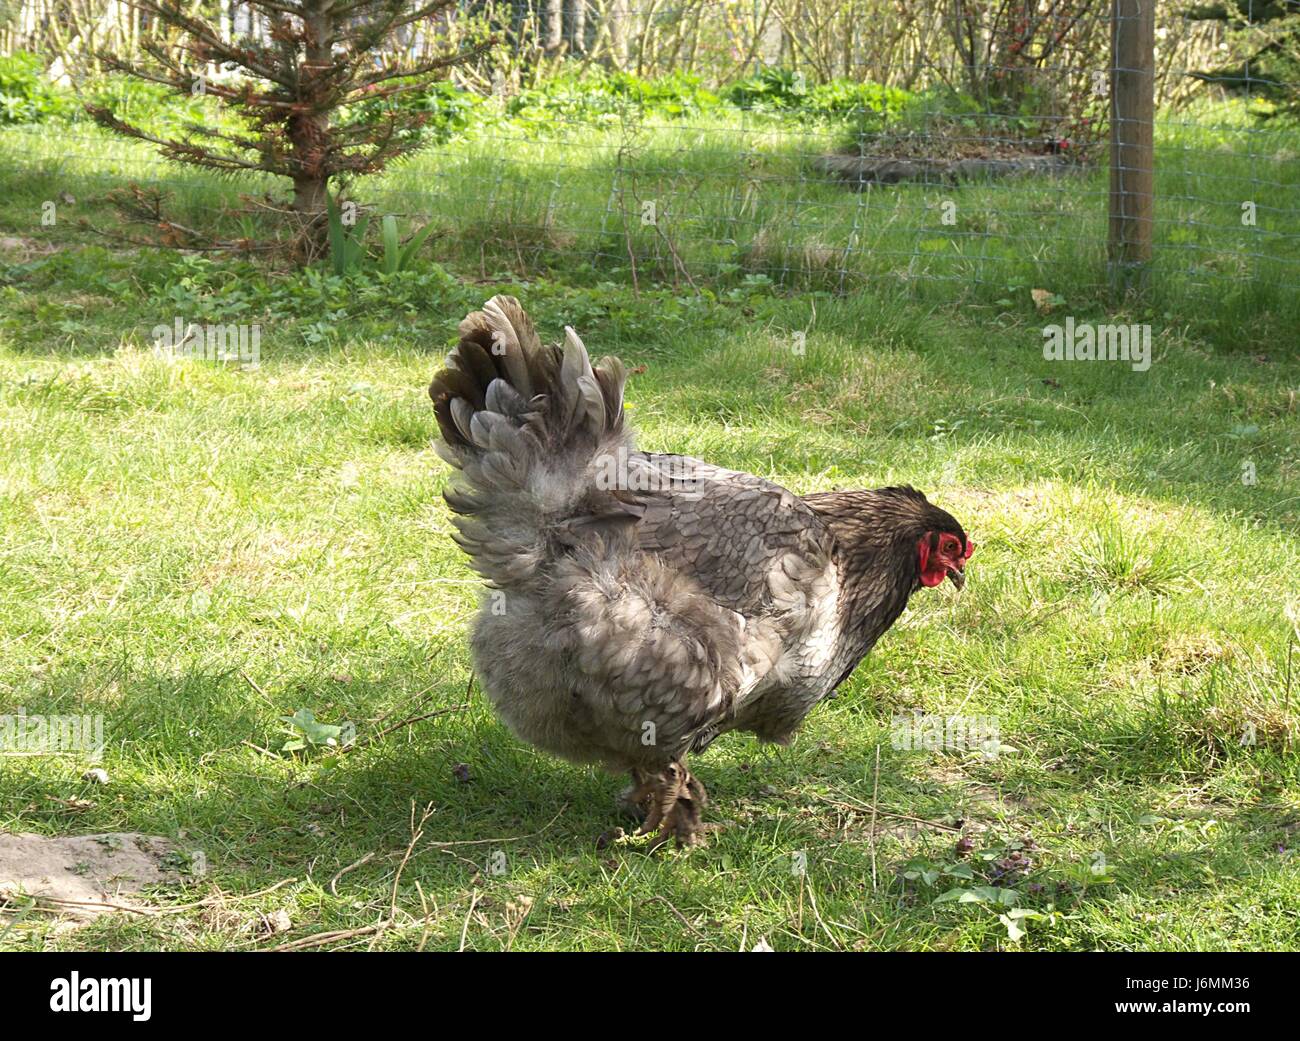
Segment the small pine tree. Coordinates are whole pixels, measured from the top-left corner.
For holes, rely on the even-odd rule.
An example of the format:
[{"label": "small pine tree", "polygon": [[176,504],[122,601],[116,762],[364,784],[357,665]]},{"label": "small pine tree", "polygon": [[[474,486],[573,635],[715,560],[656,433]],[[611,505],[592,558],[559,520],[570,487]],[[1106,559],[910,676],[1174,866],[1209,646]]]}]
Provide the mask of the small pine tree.
[{"label": "small pine tree", "polygon": [[[153,40],[141,45],[152,61],[145,64],[107,54],[97,55],[107,68],[171,88],[180,94],[206,93],[224,100],[247,130],[188,124],[178,136],[163,136],[118,118],[109,108],[87,103],[87,111],[100,124],[126,136],[153,143],[171,160],[226,172],[265,171],[293,182],[292,210],[298,221],[297,254],[303,263],[321,255],[327,240],[327,204],[331,181],[381,171],[388,162],[417,148],[427,113],[397,101],[485,51],[492,41],[410,61],[382,47],[407,25],[432,21],[457,0],[249,0],[245,7],[261,15],[268,27],[267,36],[225,34],[183,0],[128,0],[150,18],[179,31],[183,42],[177,50]],[[205,71],[214,66],[233,77],[208,78]]]}]

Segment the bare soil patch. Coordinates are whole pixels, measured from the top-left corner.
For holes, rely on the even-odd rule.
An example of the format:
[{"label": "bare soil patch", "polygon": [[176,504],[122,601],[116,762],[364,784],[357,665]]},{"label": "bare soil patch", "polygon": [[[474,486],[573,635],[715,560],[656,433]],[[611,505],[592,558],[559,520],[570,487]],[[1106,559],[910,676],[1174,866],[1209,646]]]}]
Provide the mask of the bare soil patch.
[{"label": "bare soil patch", "polygon": [[135,907],[130,898],[149,884],[180,881],[175,846],[165,838],[129,832],[55,837],[27,833],[0,835],[0,900],[22,893],[76,917],[92,917],[121,908]]}]

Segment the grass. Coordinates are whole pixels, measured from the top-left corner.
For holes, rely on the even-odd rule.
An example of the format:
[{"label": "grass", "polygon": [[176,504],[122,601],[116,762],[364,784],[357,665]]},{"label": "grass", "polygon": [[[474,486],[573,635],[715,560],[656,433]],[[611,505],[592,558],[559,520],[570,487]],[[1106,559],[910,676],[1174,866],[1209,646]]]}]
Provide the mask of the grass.
[{"label": "grass", "polygon": [[[491,117],[449,142],[433,144],[364,185],[358,196],[381,212],[399,214],[409,226],[434,221],[437,255],[466,274],[558,275],[568,281],[670,282],[679,287],[773,283],[788,289],[900,293],[925,304],[994,303],[1034,286],[1060,293],[1074,307],[1103,305],[1111,294],[1105,264],[1109,183],[1104,162],[1061,177],[853,190],[814,172],[813,159],[846,147],[843,125],[722,108],[680,119],[632,114],[539,127]],[[1192,324],[1197,335],[1216,345],[1287,340],[1300,317],[1300,211],[1289,201],[1296,191],[1300,128],[1283,122],[1262,124],[1237,104],[1203,104],[1161,117],[1156,128],[1156,251],[1147,310],[1156,321]],[[188,226],[214,227],[233,238],[255,233],[259,223],[236,219],[242,196],[276,188],[270,177],[233,181],[160,161],[148,147],[79,123],[62,134],[31,126],[0,129],[0,147],[16,161],[1,177],[0,213],[18,229],[41,236],[41,206],[55,184],[78,199],[67,215],[112,228],[101,199],[105,189],[128,180],[160,186],[171,194],[167,213]],[[1255,223],[1242,223],[1249,204]]]},{"label": "grass", "polygon": [[[134,830],[173,837],[207,872],[156,894],[160,906],[202,905],[156,917],[110,916],[72,932],[33,910],[0,924],[0,949],[262,948],[326,932],[390,925],[325,945],[385,949],[735,949],[765,940],[777,949],[1294,949],[1300,900],[1296,531],[1300,529],[1300,358],[1255,326],[1222,343],[1209,304],[1155,322],[1152,368],[1043,360],[1041,323],[1025,288],[940,307],[886,284],[840,296],[811,289],[788,295],[720,272],[701,288],[631,285],[597,256],[557,255],[548,276],[519,281],[510,256],[459,252],[469,238],[444,237],[448,265],[390,277],[274,276],[247,265],[143,252],[109,253],[68,220],[46,233],[56,252],[18,256],[0,276],[0,707],[105,716],[107,786],[85,781],[78,757],[0,757],[0,829],[52,834]],[[645,446],[693,453],[805,491],[910,481],[958,515],[979,545],[964,593],[926,591],[788,750],[726,736],[697,762],[722,830],[690,854],[595,842],[612,824],[619,779],[553,761],[510,738],[473,687],[464,633],[477,586],[451,540],[425,387],[465,310],[498,290],[519,294],[550,337],[571,322],[591,346],[640,367],[628,395]],[[148,330],[175,317],[262,324],[262,366],[251,372],[155,357]],[[1002,754],[900,749],[895,716],[995,718]],[[357,728],[350,752],[285,753],[286,717],[306,707],[323,723]],[[0,229],[34,237],[25,203],[42,191],[10,179]],[[938,899],[952,890],[1015,891],[1019,907]],[[1106,320],[1094,301],[1059,282],[1077,320]],[[468,178],[439,183],[469,206]],[[84,175],[111,181],[122,173],[90,162]],[[196,176],[188,189],[210,206],[209,182]],[[285,911],[291,930],[273,935],[266,922]]]}]

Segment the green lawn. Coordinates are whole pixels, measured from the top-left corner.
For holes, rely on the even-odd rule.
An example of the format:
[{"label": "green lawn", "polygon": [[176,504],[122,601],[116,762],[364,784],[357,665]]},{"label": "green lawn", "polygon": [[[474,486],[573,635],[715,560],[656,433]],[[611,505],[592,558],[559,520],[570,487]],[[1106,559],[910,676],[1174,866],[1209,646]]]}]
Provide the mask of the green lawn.
[{"label": "green lawn", "polygon": [[[1152,322],[1155,361],[1146,373],[1118,364],[1045,362],[1040,328],[1050,320],[1106,321],[1092,289],[1051,282],[1065,301],[1046,319],[1031,304],[1034,269],[952,307],[888,281],[839,296],[729,277],[634,292],[625,273],[551,256],[545,276],[519,282],[509,256],[469,260],[460,238],[440,239],[447,266],[390,278],[268,275],[246,264],[107,248],[69,219],[42,231],[28,212],[49,188],[22,175],[8,136],[0,232],[32,242],[0,255],[0,709],[104,715],[108,785],[86,782],[77,757],[0,757],[0,829],[55,834],[129,830],[169,836],[203,857],[207,874],[155,895],[170,915],[105,917],[77,931],[13,900],[0,949],[265,948],[320,932],[386,927],[326,943],[333,949],[735,949],[765,940],[776,949],[1294,949],[1300,930],[1300,585],[1296,580],[1300,501],[1300,362],[1278,307],[1229,336],[1213,303],[1122,312],[1115,320]],[[639,366],[628,395],[645,447],[692,453],[805,491],[909,481],[954,513],[979,545],[964,592],[926,591],[788,750],[728,735],[695,762],[721,829],[692,853],[595,843],[614,823],[618,779],[551,760],[512,739],[473,686],[464,636],[477,585],[451,541],[426,387],[464,312],[499,290],[518,294],[550,338],[571,322],[593,350]],[[262,366],[251,372],[153,356],[149,330],[174,318],[260,323]],[[897,750],[890,718],[913,711],[997,718],[1003,754]],[[356,724],[357,747],[303,757],[283,752],[285,717],[307,707],[326,724]],[[78,172],[69,211],[104,215],[92,185],[121,179],[108,164]],[[1028,915],[939,896],[997,882]],[[292,931],[268,936],[261,915],[287,911]],[[1018,843],[1029,873],[997,874]]]},{"label": "green lawn", "polygon": [[[788,290],[903,294],[918,302],[945,307],[968,302],[994,305],[1034,287],[1062,294],[1074,307],[1105,302],[1108,181],[1104,151],[1070,175],[852,190],[816,172],[815,159],[850,146],[843,125],[719,109],[675,119],[653,114],[602,117],[594,122],[560,119],[548,129],[489,118],[450,141],[432,144],[353,192],[362,202],[401,218],[404,229],[433,221],[437,255],[465,277],[554,275],[574,284],[663,282],[681,289],[776,285]],[[1238,105],[1204,103],[1160,117],[1155,130],[1155,258],[1145,318],[1190,330],[1215,346],[1239,346],[1243,340],[1294,347],[1300,319],[1300,125],[1258,121]],[[165,163],[150,148],[83,123],[53,131],[48,127],[0,127],[0,225],[45,240],[41,206],[52,201],[72,241],[103,242],[77,222],[110,232],[119,226],[102,201],[106,190],[134,182],[166,192],[166,214],[186,226],[215,229],[231,238],[255,236],[264,226],[249,200],[277,186],[268,176],[234,180]],[[67,207],[56,197],[64,191],[77,200]],[[1255,223],[1242,223],[1247,203]]]}]

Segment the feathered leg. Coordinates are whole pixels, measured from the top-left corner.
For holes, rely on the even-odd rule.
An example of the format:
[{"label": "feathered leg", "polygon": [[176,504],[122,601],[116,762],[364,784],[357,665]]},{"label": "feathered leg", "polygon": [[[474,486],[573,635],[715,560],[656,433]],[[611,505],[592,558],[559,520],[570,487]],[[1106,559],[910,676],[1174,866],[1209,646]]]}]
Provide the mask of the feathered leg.
[{"label": "feathered leg", "polygon": [[647,814],[643,802],[645,795],[643,788],[645,781],[645,776],[641,771],[634,769],[630,773],[631,783],[621,791],[616,801],[617,811],[642,822]]}]

